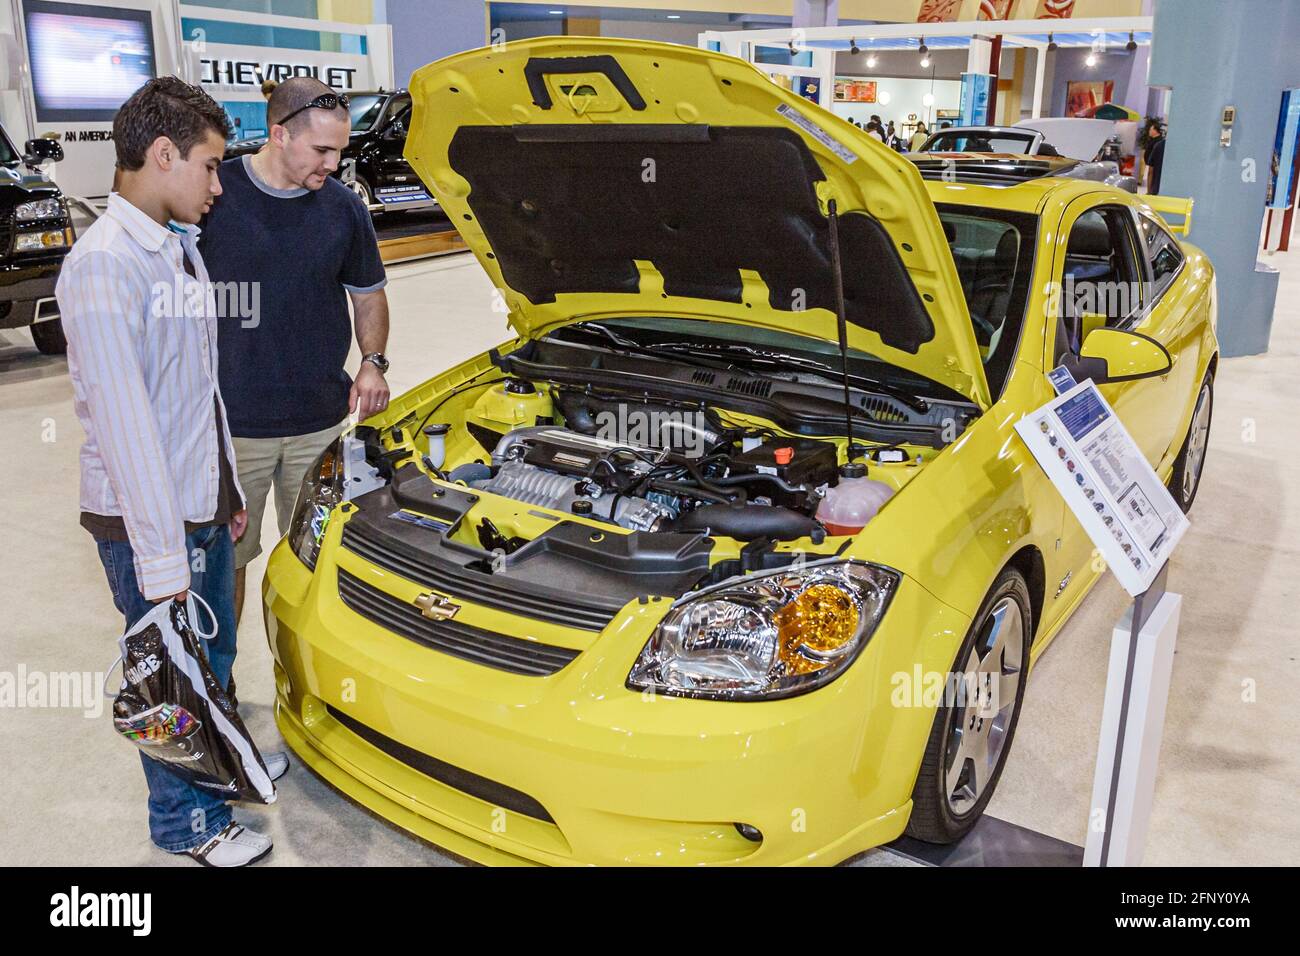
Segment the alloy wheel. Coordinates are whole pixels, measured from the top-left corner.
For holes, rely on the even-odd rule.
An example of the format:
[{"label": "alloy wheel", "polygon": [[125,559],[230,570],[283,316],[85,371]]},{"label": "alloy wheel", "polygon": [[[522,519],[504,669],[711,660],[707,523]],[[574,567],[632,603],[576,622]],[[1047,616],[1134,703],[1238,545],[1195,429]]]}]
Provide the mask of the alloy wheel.
[{"label": "alloy wheel", "polygon": [[368,208],[372,203],[372,198],[368,187],[364,180],[356,178],[347,184],[352,191],[356,194]]},{"label": "alloy wheel", "polygon": [[1187,459],[1183,470],[1182,489],[1183,501],[1191,501],[1199,482],[1207,448],[1210,423],[1210,388],[1207,382],[1200,392],[1188,436]]},{"label": "alloy wheel", "polygon": [[964,665],[959,692],[965,696],[953,710],[953,721],[948,740],[944,790],[952,814],[962,816],[976,805],[994,777],[1005,748],[1009,729],[1014,716],[1023,669],[1024,619],[1018,601],[1008,596],[1001,599],[989,613]]}]

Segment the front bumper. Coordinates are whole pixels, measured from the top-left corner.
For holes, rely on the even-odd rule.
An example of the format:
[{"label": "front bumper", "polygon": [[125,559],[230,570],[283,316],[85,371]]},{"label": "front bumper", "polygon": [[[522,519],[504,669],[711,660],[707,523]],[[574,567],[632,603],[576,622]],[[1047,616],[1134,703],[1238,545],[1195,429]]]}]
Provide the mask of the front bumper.
[{"label": "front bumper", "polygon": [[[901,835],[910,812],[910,796],[935,709],[898,701],[890,682],[917,666],[946,672],[969,622],[905,578],[878,632],[848,673],[819,691],[777,702],[733,703],[641,695],[624,687],[626,674],[669,602],[632,603],[569,665],[547,677],[513,674],[439,652],[387,631],[340,602],[338,568],[409,601],[422,589],[337,547],[339,527],[330,527],[315,575],[282,542],[271,555],[264,586],[267,630],[276,665],[276,722],[295,753],[329,782],[393,823],[473,861],[511,864],[833,864]],[[566,628],[466,605],[457,621],[563,645]],[[734,823],[748,824],[762,832],[760,843],[742,837]]]},{"label": "front bumper", "polygon": [[0,271],[0,328],[18,328],[31,325],[35,318],[36,306],[40,299],[53,298],[62,261],[61,256],[58,260]]}]

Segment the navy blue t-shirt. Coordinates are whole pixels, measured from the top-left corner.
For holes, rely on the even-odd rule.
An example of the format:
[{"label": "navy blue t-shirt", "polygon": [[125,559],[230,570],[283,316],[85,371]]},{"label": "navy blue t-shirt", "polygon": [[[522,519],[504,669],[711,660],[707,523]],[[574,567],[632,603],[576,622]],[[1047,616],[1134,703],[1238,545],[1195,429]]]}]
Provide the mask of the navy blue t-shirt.
[{"label": "navy blue t-shirt", "polygon": [[217,286],[219,378],[232,436],[264,439],[306,434],[335,426],[347,416],[351,379],[344,368],[352,337],[346,291],[367,292],[381,288],[387,282],[370,214],[355,194],[332,177],[318,190],[276,190],[257,179],[248,156],[225,161],[218,170],[223,191],[201,224],[199,248],[213,283],[258,283],[256,290],[250,285]]}]

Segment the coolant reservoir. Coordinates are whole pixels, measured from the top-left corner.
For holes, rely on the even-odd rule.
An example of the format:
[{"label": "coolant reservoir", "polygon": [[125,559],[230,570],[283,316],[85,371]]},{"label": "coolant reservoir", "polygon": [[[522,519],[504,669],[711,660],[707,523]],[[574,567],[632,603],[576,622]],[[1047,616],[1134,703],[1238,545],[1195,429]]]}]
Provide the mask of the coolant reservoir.
[{"label": "coolant reservoir", "polygon": [[866,466],[860,462],[852,462],[841,467],[838,484],[828,490],[817,511],[816,517],[826,528],[831,536],[857,534],[872,519],[883,505],[895,492],[891,485],[866,477]]}]

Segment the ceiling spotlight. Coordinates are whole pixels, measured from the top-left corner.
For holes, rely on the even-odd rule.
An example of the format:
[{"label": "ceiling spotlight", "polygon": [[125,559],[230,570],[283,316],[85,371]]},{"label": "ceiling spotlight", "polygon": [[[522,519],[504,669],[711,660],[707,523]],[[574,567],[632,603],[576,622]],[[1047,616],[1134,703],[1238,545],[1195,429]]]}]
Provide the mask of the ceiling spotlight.
[{"label": "ceiling spotlight", "polygon": [[667,14],[665,19],[671,19],[675,20],[681,18],[681,15],[671,14]]},{"label": "ceiling spotlight", "polygon": [[920,38],[919,53],[924,57],[928,52],[928,48],[925,42],[924,36]]},{"label": "ceiling spotlight", "polygon": [[1135,52],[1138,46],[1133,33],[1132,30],[1129,34],[1129,38],[1125,47],[1128,52]]},{"label": "ceiling spotlight", "polygon": [[1095,52],[1090,52],[1086,58],[1085,61],[1086,66],[1093,67],[1097,65],[1097,57]]},{"label": "ceiling spotlight", "polygon": [[558,9],[552,9],[547,12],[552,15],[563,15],[565,11]]},{"label": "ceiling spotlight", "polygon": [[869,68],[874,68],[877,64],[877,57],[873,54],[868,55],[866,62],[866,66]]},{"label": "ceiling spotlight", "polygon": [[920,66],[922,69],[926,69],[930,67],[931,61],[928,56],[923,56],[920,62]]},{"label": "ceiling spotlight", "polygon": [[855,39],[851,39],[851,43],[850,52],[853,55],[858,55],[861,51],[857,44]]},{"label": "ceiling spotlight", "polygon": [[1054,33],[1049,33],[1047,49],[1049,52],[1057,50],[1058,46],[1054,39]]}]

